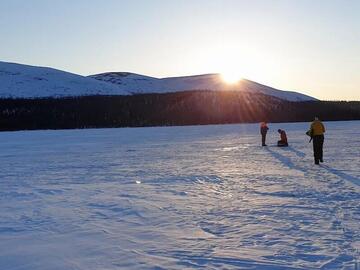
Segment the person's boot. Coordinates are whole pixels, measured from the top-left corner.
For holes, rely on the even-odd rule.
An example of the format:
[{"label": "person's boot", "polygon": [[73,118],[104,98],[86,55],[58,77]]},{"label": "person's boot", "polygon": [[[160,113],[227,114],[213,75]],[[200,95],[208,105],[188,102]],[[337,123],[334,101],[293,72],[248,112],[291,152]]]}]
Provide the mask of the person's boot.
[{"label": "person's boot", "polygon": [[321,157],[320,162],[323,163],[323,159]]},{"label": "person's boot", "polygon": [[319,160],[317,158],[315,161],[316,166],[317,165],[319,165]]}]

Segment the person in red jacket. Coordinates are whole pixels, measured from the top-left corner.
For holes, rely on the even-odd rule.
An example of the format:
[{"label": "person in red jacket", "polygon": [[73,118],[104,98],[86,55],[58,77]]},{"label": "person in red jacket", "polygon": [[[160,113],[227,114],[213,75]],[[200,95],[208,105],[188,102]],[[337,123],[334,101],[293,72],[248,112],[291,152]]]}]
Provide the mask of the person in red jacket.
[{"label": "person in red jacket", "polygon": [[277,146],[282,147],[287,147],[288,145],[287,136],[285,131],[280,129],[278,129],[278,131],[280,135],[280,139],[277,144]]},{"label": "person in red jacket", "polygon": [[266,122],[262,122],[260,125],[260,131],[262,138],[262,146],[267,146],[266,143],[266,135],[269,129],[267,124]]}]

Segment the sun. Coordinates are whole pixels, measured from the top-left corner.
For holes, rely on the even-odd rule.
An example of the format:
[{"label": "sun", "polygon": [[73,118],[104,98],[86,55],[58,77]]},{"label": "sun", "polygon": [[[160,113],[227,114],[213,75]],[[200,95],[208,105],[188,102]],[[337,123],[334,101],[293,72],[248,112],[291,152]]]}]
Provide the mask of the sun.
[{"label": "sun", "polygon": [[229,84],[235,84],[239,82],[242,78],[237,72],[222,72],[221,75],[222,80],[226,83]]}]

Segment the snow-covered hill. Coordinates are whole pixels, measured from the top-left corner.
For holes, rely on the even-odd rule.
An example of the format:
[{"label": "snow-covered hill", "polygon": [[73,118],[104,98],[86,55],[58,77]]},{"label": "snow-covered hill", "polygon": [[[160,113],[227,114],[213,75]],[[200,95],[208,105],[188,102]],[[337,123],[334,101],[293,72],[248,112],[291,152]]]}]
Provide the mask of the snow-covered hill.
[{"label": "snow-covered hill", "polygon": [[0,60],[0,97],[28,98],[47,97],[60,97],[71,96],[94,95],[105,95],[107,94],[122,95],[126,94],[118,86],[90,78],[46,67],[38,67],[13,63],[1,62]]},{"label": "snow-covered hill", "polygon": [[92,75],[87,77],[47,67],[40,67],[4,62],[0,62],[0,97],[27,98],[50,97],[86,96],[93,95],[125,95],[141,93],[162,93],[182,91],[201,90],[212,90],[216,91],[229,90],[243,91],[257,93],[261,93],[287,100],[294,101],[315,100],[314,98],[297,92],[283,91],[248,80],[244,79],[235,84],[226,84],[219,74],[209,74],[192,76],[163,78],[161,79],[132,73],[122,72],[114,72]]},{"label": "snow-covered hill", "polygon": [[244,79],[234,84],[229,84],[225,83],[220,74],[210,74],[190,76],[181,77],[159,78],[150,77],[132,73],[122,72],[111,72],[88,76],[101,81],[109,82],[120,86],[121,90],[131,93],[159,93],[183,91],[194,90],[229,90],[244,91],[264,94],[274,96],[283,99],[293,101],[316,100],[315,98],[299,93],[291,91],[283,91],[248,80]]}]

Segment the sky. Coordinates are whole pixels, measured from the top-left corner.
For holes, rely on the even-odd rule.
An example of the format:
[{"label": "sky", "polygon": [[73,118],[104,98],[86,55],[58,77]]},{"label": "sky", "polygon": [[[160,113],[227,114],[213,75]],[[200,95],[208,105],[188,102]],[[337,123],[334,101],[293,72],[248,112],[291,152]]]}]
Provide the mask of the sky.
[{"label": "sky", "polygon": [[0,61],[14,62],[39,66],[48,66],[83,75],[87,75],[111,71],[127,71],[157,77],[162,77],[217,73],[232,74],[280,89],[297,91],[325,100],[360,100],[360,1],[356,0],[246,0],[64,0],[60,1],[44,0],[0,0]]}]

